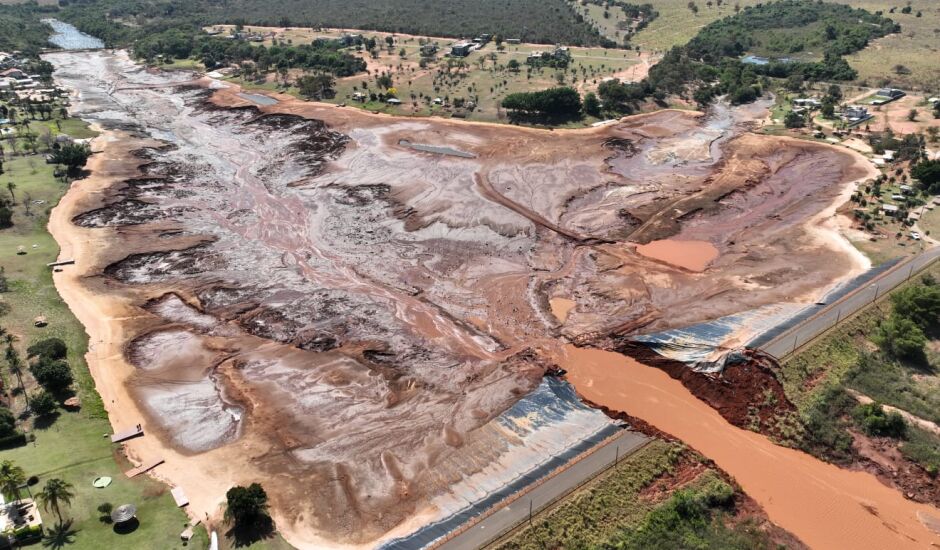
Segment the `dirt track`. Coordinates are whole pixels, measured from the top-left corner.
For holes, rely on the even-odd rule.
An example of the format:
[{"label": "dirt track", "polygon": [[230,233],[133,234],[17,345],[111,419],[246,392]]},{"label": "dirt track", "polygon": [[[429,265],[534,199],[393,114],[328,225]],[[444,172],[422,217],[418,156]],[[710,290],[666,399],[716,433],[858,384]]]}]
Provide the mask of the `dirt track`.
[{"label": "dirt track", "polygon": [[[747,134],[743,126],[752,113],[720,111],[706,120],[696,113],[666,111],[598,129],[554,132],[451,121],[395,118],[283,98],[278,105],[257,109],[229,88],[213,92],[137,71],[118,57],[59,54],[57,77],[82,91],[78,114],[105,122],[108,132],[95,143],[94,177],[75,184],[53,216],[50,229],[77,266],[58,275],[56,283],[93,338],[89,362],[115,424],[145,422],[148,435],[129,446],[142,461],[160,453],[168,462],[157,474],[187,489],[195,513],[219,516],[217,506],[230,483],[265,479],[279,526],[291,542],[303,546],[368,546],[452,511],[462,494],[489,490],[468,484],[483,472],[495,484],[524,465],[526,444],[492,421],[536,387],[563,336],[677,327],[777,301],[808,298],[865,266],[824,224],[853,181],[869,174],[854,155],[826,146]],[[669,238],[710,242],[719,255],[700,273],[636,254],[636,243]],[[546,454],[590,427],[579,418],[553,428],[556,441],[539,442]],[[474,155],[470,158],[423,153],[398,144],[444,145]],[[548,303],[561,297],[576,303],[556,320]]]}]

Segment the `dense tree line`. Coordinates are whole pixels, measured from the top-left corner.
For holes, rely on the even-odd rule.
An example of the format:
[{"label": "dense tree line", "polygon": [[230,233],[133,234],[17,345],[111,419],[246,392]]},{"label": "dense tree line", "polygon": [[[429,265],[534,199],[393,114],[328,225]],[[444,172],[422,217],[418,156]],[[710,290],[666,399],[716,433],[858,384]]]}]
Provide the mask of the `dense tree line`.
[{"label": "dense tree line", "polygon": [[565,0],[443,0],[436,2],[425,0],[283,0],[275,4],[254,0],[62,0],[68,7],[62,12],[68,14],[64,18],[85,31],[100,37],[110,45],[128,43],[128,32],[134,32],[130,26],[116,26],[116,20],[132,23],[139,28],[158,31],[182,25],[205,25],[227,23],[295,27],[341,27],[448,37],[473,37],[483,33],[541,43],[562,43],[572,45],[600,45],[608,42]]},{"label": "dense tree line", "polygon": [[577,91],[569,87],[557,87],[539,91],[514,93],[506,96],[502,102],[502,107],[510,111],[513,117],[545,118],[553,120],[579,117],[581,110],[581,98]]}]

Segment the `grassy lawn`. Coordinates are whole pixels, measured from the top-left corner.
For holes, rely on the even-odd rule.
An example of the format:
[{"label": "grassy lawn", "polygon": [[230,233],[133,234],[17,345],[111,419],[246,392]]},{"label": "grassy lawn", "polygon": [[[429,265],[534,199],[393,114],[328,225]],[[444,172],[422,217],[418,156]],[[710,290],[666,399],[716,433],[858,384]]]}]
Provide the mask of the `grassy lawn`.
[{"label": "grassy lawn", "polygon": [[[21,427],[35,435],[35,440],[26,446],[0,451],[0,460],[12,460],[29,474],[40,478],[36,491],[51,477],[61,478],[74,486],[75,499],[63,514],[73,522],[51,542],[75,549],[124,548],[132,549],[182,548],[179,535],[188,521],[186,515],[177,508],[166,486],[145,476],[130,480],[121,473],[131,466],[105,436],[111,429],[83,357],[87,347],[87,337],[83,328],[70,312],[55,290],[47,263],[56,259],[58,247],[45,228],[49,212],[68,187],[53,177],[53,167],[43,162],[41,155],[7,158],[5,172],[0,178],[2,192],[7,193],[6,182],[16,182],[14,227],[0,231],[0,262],[10,283],[11,291],[0,295],[10,310],[0,318],[0,324],[19,338],[17,346],[23,356],[27,345],[41,338],[55,336],[63,339],[69,347],[68,360],[72,368],[82,406],[78,412],[61,411],[51,424],[34,426],[30,418]],[[106,502],[117,505],[132,503],[138,507],[139,528],[129,534],[117,534],[111,525],[100,521],[97,506]],[[92,135],[83,122],[67,120],[62,122],[62,128],[83,137]],[[115,480],[106,489],[94,489],[92,481],[103,474]],[[208,542],[205,530],[199,529],[190,547],[205,548]],[[13,397],[12,408],[17,414],[25,408],[22,395]],[[54,527],[55,517],[52,512],[43,512],[47,532]],[[50,323],[44,328],[33,327],[33,318],[45,315]],[[24,382],[30,393],[37,387],[28,372],[24,371]],[[26,215],[22,202],[28,193],[32,201],[32,215]],[[4,365],[4,376],[9,382],[10,376]],[[21,245],[27,254],[16,253]]]}]

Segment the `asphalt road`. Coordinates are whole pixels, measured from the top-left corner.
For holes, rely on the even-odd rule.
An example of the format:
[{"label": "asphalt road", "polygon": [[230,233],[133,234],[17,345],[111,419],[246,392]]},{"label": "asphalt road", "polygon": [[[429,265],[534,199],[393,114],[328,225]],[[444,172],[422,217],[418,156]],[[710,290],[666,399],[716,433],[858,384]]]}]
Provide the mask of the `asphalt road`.
[{"label": "asphalt road", "polygon": [[618,458],[627,456],[649,441],[648,437],[636,432],[624,430],[619,436],[515,500],[510,504],[497,510],[467,530],[437,547],[438,550],[477,550],[528,519],[531,505],[533,514],[537,513],[556,500],[602,472]]},{"label": "asphalt road", "polygon": [[927,250],[907,261],[901,263],[872,280],[868,283],[829,305],[821,306],[819,312],[762,346],[761,349],[777,358],[782,359],[836,325],[840,321],[850,316],[906,281],[940,256],[940,246]]}]

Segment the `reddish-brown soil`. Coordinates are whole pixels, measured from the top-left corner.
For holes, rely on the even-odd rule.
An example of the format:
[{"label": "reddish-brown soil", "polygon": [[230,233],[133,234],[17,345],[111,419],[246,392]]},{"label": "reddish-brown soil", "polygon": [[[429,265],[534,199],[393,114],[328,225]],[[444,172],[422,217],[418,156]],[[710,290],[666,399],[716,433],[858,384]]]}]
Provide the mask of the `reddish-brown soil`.
[{"label": "reddish-brown soil", "polygon": [[[138,460],[160,452],[168,461],[157,473],[188,489],[194,510],[216,517],[228,485],[265,479],[278,525],[292,542],[305,546],[374,545],[453,512],[480,494],[479,481],[498,486],[531,466],[531,443],[494,420],[537,388],[563,340],[602,341],[596,338],[679,327],[771,303],[808,299],[865,266],[825,225],[852,182],[868,173],[855,155],[826,146],[746,133],[753,112],[717,108],[711,116],[669,110],[594,129],[550,131],[452,121],[386,117],[279,96],[277,105],[255,107],[234,87],[211,90],[138,70],[118,54],[57,54],[58,77],[83,92],[74,102],[79,113],[106,126],[90,179],[75,185],[55,218],[54,233],[77,265],[56,279],[97,346],[88,358],[115,423],[145,423],[147,436],[129,445]],[[730,368],[721,382],[666,366],[740,426],[757,417],[762,425],[787,402],[756,362]],[[635,244],[668,238],[708,242],[720,254],[700,273],[638,255]],[[577,421],[554,423],[538,450],[548,457],[605,419],[592,410]],[[565,315],[551,315],[551,296],[575,301]],[[414,149],[410,144],[446,148],[437,152]],[[740,390],[761,385],[768,394]]]}]

